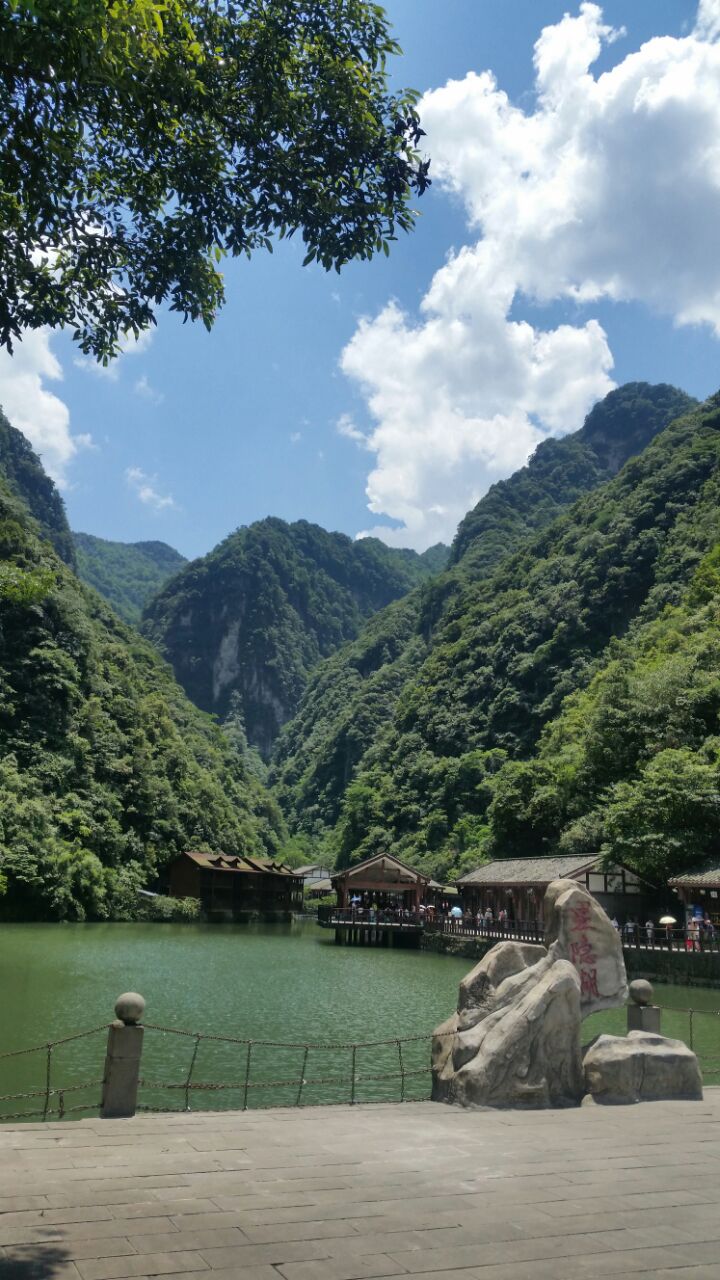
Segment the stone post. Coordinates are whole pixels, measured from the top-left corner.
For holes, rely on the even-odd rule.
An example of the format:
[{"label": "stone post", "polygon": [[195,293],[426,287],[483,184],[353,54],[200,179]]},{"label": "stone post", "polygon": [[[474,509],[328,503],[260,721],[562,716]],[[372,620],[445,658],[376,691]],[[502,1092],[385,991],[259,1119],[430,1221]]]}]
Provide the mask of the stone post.
[{"label": "stone post", "polygon": [[637,979],[630,983],[629,990],[631,1002],[627,1007],[627,1032],[637,1030],[659,1034],[661,1033],[661,1012],[660,1008],[652,1004],[653,990],[652,985],[647,980]]},{"label": "stone post", "polygon": [[109,1027],[102,1099],[100,1113],[101,1118],[127,1118],[135,1115],[136,1109],[144,1029],[140,1022],[145,1008],[145,1000],[140,994],[129,992],[120,996],[115,1005],[116,1020]]}]

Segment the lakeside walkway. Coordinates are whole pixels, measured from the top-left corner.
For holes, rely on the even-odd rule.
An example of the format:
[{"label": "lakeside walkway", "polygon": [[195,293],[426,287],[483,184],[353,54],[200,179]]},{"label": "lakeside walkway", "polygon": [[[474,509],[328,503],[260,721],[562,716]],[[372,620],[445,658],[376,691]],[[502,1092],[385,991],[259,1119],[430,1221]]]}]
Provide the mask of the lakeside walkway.
[{"label": "lakeside walkway", "polygon": [[469,1112],[430,1103],[147,1116],[126,1120],[0,1126],[0,1275],[3,1280],[114,1280],[169,1275],[200,1280],[368,1280],[372,1277],[425,1276],[429,1280],[551,1280],[648,1275],[663,1280],[707,1280],[720,1268],[720,1088],[708,1088],[704,1103],[658,1103],[616,1108],[587,1107],[563,1112]]}]

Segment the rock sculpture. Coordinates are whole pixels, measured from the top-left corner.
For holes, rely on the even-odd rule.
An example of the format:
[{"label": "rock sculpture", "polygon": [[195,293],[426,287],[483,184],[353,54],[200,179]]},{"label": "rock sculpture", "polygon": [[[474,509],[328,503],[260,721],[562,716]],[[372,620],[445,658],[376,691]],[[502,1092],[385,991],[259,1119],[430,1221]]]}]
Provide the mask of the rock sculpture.
[{"label": "rock sculpture", "polygon": [[586,1049],[584,1055],[584,1074],[587,1093],[597,1103],[613,1104],[634,1103],[647,1100],[675,1099],[702,1100],[702,1078],[696,1056],[683,1042],[642,1031],[630,1031],[626,1037],[599,1035]]},{"label": "rock sculpture", "polygon": [[457,1012],[436,1030],[433,1041],[433,1098],[464,1106],[539,1107],[578,1105],[584,1090],[580,1041],[581,1018],[597,1009],[623,1003],[628,991],[620,941],[612,925],[593,898],[572,880],[552,883],[546,896],[547,946],[508,942],[496,944],[461,983]]}]

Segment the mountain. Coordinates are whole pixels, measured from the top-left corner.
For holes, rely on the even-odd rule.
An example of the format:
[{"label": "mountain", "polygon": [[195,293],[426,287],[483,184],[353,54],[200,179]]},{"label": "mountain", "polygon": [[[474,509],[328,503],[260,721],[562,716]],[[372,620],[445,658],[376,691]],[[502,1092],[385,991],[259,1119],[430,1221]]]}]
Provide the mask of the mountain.
[{"label": "mountain", "polygon": [[196,705],[223,718],[238,699],[249,743],[268,754],[282,724],[295,712],[311,671],[318,661],[358,634],[367,618],[432,575],[448,550],[436,547],[422,555],[408,550],[395,550],[372,538],[355,541],[302,520],[292,524],[271,517],[234,532],[206,557],[192,562],[170,580],[145,610],[143,631],[171,664],[178,680]]},{"label": "mountain", "polygon": [[547,525],[578,498],[613,477],[630,457],[640,452],[658,432],[698,402],[676,388],[666,384],[628,383],[614,390],[594,406],[579,431],[560,439],[549,439],[540,444],[527,466],[493,487],[461,522],[452,546],[449,563],[453,566],[463,560],[465,569],[481,574],[494,567],[502,557],[517,547],[521,540]]},{"label": "mountain", "polygon": [[0,409],[0,469],[9,493],[17,497],[36,521],[44,536],[48,538],[62,560],[71,567],[75,568],[75,550],[62,499],[53,482],[44,470],[40,460],[23,434],[12,426]]},{"label": "mountain", "polygon": [[[410,697],[410,689],[436,644],[443,644],[443,619],[461,615],[474,585],[490,580],[503,560],[548,526],[580,497],[607,482],[629,458],[643,449],[674,418],[694,407],[698,402],[673,387],[630,382],[597,403],[578,432],[540,445],[527,465],[507,480],[494,485],[462,522],[451,550],[449,569],[371,619],[358,637],[315,668],[294,718],[285,727],[275,747],[271,779],[292,830],[323,838],[334,828],[343,810],[349,822],[346,793],[366,758],[379,756],[384,748],[383,732],[394,716],[399,697]],[[342,857],[348,857],[354,839],[366,840],[366,824],[344,828]],[[450,718],[455,709],[450,701],[442,710]],[[382,840],[380,821],[376,835]],[[419,802],[417,816],[425,810]]]},{"label": "mountain", "polygon": [[0,471],[0,913],[4,918],[132,918],[139,888],[151,884],[164,864],[187,847],[261,854],[276,851],[285,834],[277,806],[258,781],[243,751],[190,703],[150,644],[123,623],[94,591],[81,583],[50,542],[60,503],[30,447],[4,422],[13,457],[20,457],[35,498],[34,515],[19,496],[19,481]]},{"label": "mountain", "polygon": [[187,563],[186,558],[162,541],[123,543],[110,541],[84,533],[73,533],[78,576],[100,593],[126,622],[139,625],[144,608],[170,577],[177,572]]},{"label": "mountain", "polygon": [[443,875],[479,861],[484,853],[600,847],[659,879],[670,870],[717,851],[720,684],[717,641],[720,525],[720,400],[719,396],[673,422],[611,480],[583,498],[485,578],[469,583],[454,597],[433,638],[432,649],[418,673],[403,686],[391,721],[374,741],[345,793],[333,840],[342,863],[383,847]]}]

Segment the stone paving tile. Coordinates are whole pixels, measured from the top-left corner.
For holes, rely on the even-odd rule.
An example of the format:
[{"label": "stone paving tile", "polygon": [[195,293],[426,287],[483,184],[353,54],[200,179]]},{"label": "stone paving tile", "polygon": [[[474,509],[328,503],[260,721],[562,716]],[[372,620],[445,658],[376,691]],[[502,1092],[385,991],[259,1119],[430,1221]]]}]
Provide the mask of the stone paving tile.
[{"label": "stone paving tile", "polygon": [[199,1254],[194,1252],[179,1253],[135,1255],[119,1258],[112,1258],[84,1261],[78,1261],[77,1266],[83,1280],[121,1280],[119,1278],[144,1277],[194,1271],[208,1270]]},{"label": "stone paving tile", "polygon": [[330,1256],[328,1241],[289,1241],[258,1245],[246,1245],[241,1247],[202,1249],[201,1256],[214,1272],[218,1270],[223,1271],[233,1266],[276,1265],[284,1262],[326,1259]]},{"label": "stone paving tile", "polygon": [[363,1256],[351,1259],[333,1258],[322,1261],[287,1263],[280,1264],[276,1270],[287,1280],[365,1280],[374,1277],[382,1277],[405,1274],[406,1268],[389,1257],[379,1256]]},{"label": "stone paving tile", "polygon": [[30,1260],[47,1250],[58,1250],[70,1260],[111,1257],[133,1254],[137,1251],[126,1237],[113,1237],[106,1240],[90,1240],[82,1239],[71,1241],[60,1240],[46,1244],[41,1242],[28,1245],[10,1247],[7,1251],[20,1258]]},{"label": "stone paving tile", "polygon": [[199,1251],[216,1247],[238,1247],[248,1243],[240,1230],[231,1228],[220,1228],[201,1230],[186,1229],[168,1233],[130,1235],[129,1239],[138,1254],[151,1254],[190,1251]]}]

